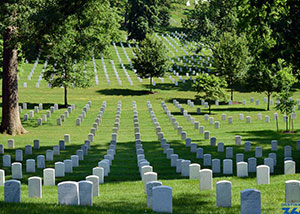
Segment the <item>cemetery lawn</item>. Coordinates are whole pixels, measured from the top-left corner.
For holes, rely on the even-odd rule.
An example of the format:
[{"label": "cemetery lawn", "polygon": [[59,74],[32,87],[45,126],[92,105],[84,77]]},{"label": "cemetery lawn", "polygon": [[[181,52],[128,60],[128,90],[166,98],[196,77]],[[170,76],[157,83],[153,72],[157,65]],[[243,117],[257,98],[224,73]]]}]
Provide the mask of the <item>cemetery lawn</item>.
[{"label": "cemetery lawn", "polygon": [[[15,149],[24,149],[25,145],[32,144],[34,139],[39,139],[41,148],[33,151],[32,155],[24,155],[21,197],[22,203],[16,204],[4,203],[4,188],[0,186],[0,213],[107,213],[152,213],[151,209],[147,209],[146,195],[143,191],[143,184],[140,178],[136,158],[132,102],[136,101],[139,114],[140,133],[146,158],[153,167],[153,171],[157,172],[159,181],[173,189],[173,213],[240,213],[240,191],[250,188],[261,190],[262,213],[282,213],[281,204],[285,202],[285,180],[300,180],[299,174],[293,175],[283,175],[284,146],[289,145],[293,148],[293,159],[296,163],[297,172],[300,172],[300,155],[296,148],[296,140],[300,139],[300,122],[298,118],[294,122],[295,134],[288,134],[278,133],[273,115],[276,111],[273,104],[270,111],[265,111],[264,94],[235,91],[234,96],[235,105],[230,106],[224,103],[212,107],[212,116],[215,121],[220,121],[220,128],[216,129],[203,119],[208,110],[196,102],[194,109],[187,105],[187,100],[194,100],[195,92],[189,91],[192,80],[182,84],[179,78],[171,73],[166,73],[164,80],[154,79],[156,83],[154,90],[159,93],[148,95],[149,85],[149,80],[145,79],[141,84],[132,71],[121,47],[118,42],[117,49],[133,83],[131,86],[121,66],[113,47],[111,47],[111,56],[104,59],[111,84],[107,84],[101,60],[96,58],[97,74],[100,82],[97,86],[93,77],[93,87],[86,89],[70,89],[68,94],[69,104],[75,104],[76,108],[61,126],[56,126],[56,121],[67,109],[61,108],[57,111],[41,126],[37,126],[37,118],[41,118],[51,106],[57,103],[63,106],[63,89],[49,89],[45,80],[41,80],[40,87],[36,89],[36,83],[43,68],[44,60],[40,60],[30,81],[26,79],[32,68],[34,61],[23,66],[19,81],[19,101],[21,106],[25,101],[28,105],[29,110],[23,110],[21,114],[23,126],[30,133],[20,136],[10,136],[0,135],[0,142],[5,146],[5,154],[10,154],[14,163],[15,157],[15,151],[7,148],[7,139],[15,139]],[[46,167],[53,168],[55,162],[69,159],[86,140],[99,111],[103,101],[107,101],[107,106],[89,153],[77,168],[73,168],[73,173],[67,173],[64,178],[56,178],[56,184],[62,181],[79,181],[92,174],[92,168],[96,167],[106,153],[111,137],[118,101],[122,101],[122,107],[116,154],[108,177],[105,177],[105,184],[100,184],[100,196],[93,199],[93,207],[84,207],[62,206],[58,205],[57,187],[43,187],[43,199],[28,198],[28,190],[27,181],[30,176],[44,177],[41,169],[37,169],[36,173],[26,173],[26,159],[36,159],[37,156],[45,153],[64,138],[64,134],[70,134],[71,140],[59,156],[54,156],[54,161],[46,161]],[[234,147],[233,170],[234,176],[225,177],[221,174],[215,174],[213,182],[214,190],[210,191],[200,191],[199,181],[186,179],[177,174],[175,168],[170,168],[170,163],[160,146],[146,103],[150,101],[165,138],[180,158],[189,160],[193,163],[199,163],[202,169],[211,167],[203,167],[203,159],[196,159],[196,154],[189,151],[184,142],[176,132],[161,106],[161,101],[165,102],[172,113],[194,143],[203,148],[205,154],[211,154],[213,158],[218,158],[222,161],[225,157],[225,153],[217,153],[217,147],[211,147],[209,142],[190,124],[173,104],[173,99],[179,101],[182,105],[205,129],[210,131],[210,136],[217,137],[217,142],[224,142],[225,146],[230,146]],[[236,153],[244,153],[244,160],[255,156],[255,147],[260,146],[263,150],[263,158],[257,158],[257,165],[263,164],[263,160],[271,151],[271,140],[278,140],[277,163],[269,185],[256,185],[256,175],[250,173],[248,178],[236,178],[235,157]],[[216,208],[216,182],[221,180],[228,180],[232,182],[233,208]],[[92,101],[92,106],[88,112],[81,126],[75,126],[76,119],[88,101]],[[25,114],[34,109],[40,103],[44,103],[44,109],[28,121],[23,120]],[[0,159],[0,168],[5,170],[6,180],[11,179],[11,168],[2,167],[2,153]],[[122,83],[120,87],[109,60],[113,60]],[[222,113],[233,117],[233,124],[221,120]],[[244,141],[251,141],[251,152],[244,152]],[[242,139],[242,146],[235,146],[235,135],[240,135]],[[284,131],[283,115],[279,114],[279,130]],[[94,69],[91,59],[87,65],[87,71],[93,73]],[[129,57],[133,56],[124,39],[125,49]],[[170,74],[180,85],[176,87],[169,79]],[[300,99],[300,91],[295,89],[294,100]],[[271,122],[265,124],[264,115],[270,116]],[[246,124],[246,116],[251,116],[251,124]],[[239,113],[244,113],[244,120],[239,120]],[[257,113],[262,113],[262,120],[257,120]],[[175,55],[179,56],[184,53],[179,49]],[[201,115],[196,114],[198,106],[202,111]],[[254,103],[250,103],[250,97],[254,97]],[[242,100],[246,100],[246,106],[242,105]],[[259,105],[254,104],[256,100],[260,101]],[[180,74],[185,78],[185,71]],[[25,81],[28,88],[23,87]],[[179,24],[181,19],[175,19]]]},{"label": "cemetery lawn", "polygon": [[[167,82],[157,84],[156,88],[157,94],[143,95],[148,88],[148,84],[145,79],[142,84],[135,80],[134,86],[127,85],[124,76],[124,87],[113,85],[108,88],[103,73],[99,68],[100,85],[85,89],[71,89],[69,93],[70,103],[76,104],[76,109],[63,123],[61,127],[56,125],[56,119],[67,109],[61,109],[53,114],[43,126],[36,126],[36,119],[46,112],[46,110],[41,111],[32,119],[23,123],[29,134],[14,137],[1,135],[1,141],[5,147],[5,154],[10,154],[14,162],[14,150],[7,149],[7,140],[13,138],[15,142],[16,149],[24,149],[25,145],[29,144],[33,145],[33,139],[40,139],[40,150],[33,150],[33,155],[24,155],[24,159],[36,159],[37,155],[44,154],[61,140],[65,134],[70,134],[72,142],[66,145],[66,150],[62,151],[60,156],[54,156],[54,161],[46,162],[46,167],[54,167],[55,162],[70,158],[86,139],[103,101],[107,101],[107,107],[104,113],[102,122],[98,129],[92,148],[84,161],[80,161],[80,167],[74,168],[72,174],[68,174],[62,179],[56,178],[56,184],[64,180],[80,181],[92,173],[92,169],[102,159],[109,145],[118,101],[122,101],[121,121],[118,136],[117,150],[109,176],[105,178],[105,184],[100,185],[100,197],[94,198],[94,207],[75,207],[58,205],[57,192],[57,187],[43,187],[43,199],[28,199],[27,181],[30,176],[43,176],[41,168],[35,173],[29,174],[25,172],[25,161],[23,161],[23,171],[21,204],[10,204],[4,203],[4,189],[0,187],[1,210],[5,213],[15,212],[28,213],[56,212],[63,213],[91,213],[95,212],[108,213],[151,213],[151,210],[146,208],[146,196],[143,192],[143,185],[140,180],[135,152],[132,101],[136,100],[139,116],[141,137],[146,157],[153,167],[153,171],[158,172],[158,178],[163,184],[173,188],[173,205],[174,213],[238,213],[240,209],[240,191],[249,188],[260,189],[262,196],[262,213],[282,213],[280,204],[284,202],[284,181],[294,179],[299,180],[300,175],[283,175],[283,154],[285,145],[291,145],[293,149],[293,157],[297,164],[300,156],[296,151],[296,141],[299,137],[300,122],[295,120],[295,125],[296,134],[283,134],[277,133],[273,117],[274,109],[269,112],[265,111],[266,106],[263,102],[263,94],[235,92],[235,100],[240,102],[244,99],[248,101],[245,107],[241,104],[213,106],[212,116],[221,123],[220,129],[216,129],[205,120],[203,115],[206,111],[202,106],[203,114],[198,116],[196,112],[197,105],[193,108],[186,105],[187,99],[194,100],[194,92],[188,92],[182,82],[177,88]],[[153,109],[167,141],[180,157],[202,165],[202,159],[196,159],[195,153],[190,153],[164,113],[160,102],[164,100],[169,109],[194,143],[204,148],[204,153],[211,153],[213,158],[225,159],[225,154],[217,153],[217,148],[209,147],[209,140],[204,140],[203,134],[199,134],[172,103],[172,99],[177,99],[183,106],[190,113],[208,130],[217,138],[217,142],[224,142],[225,146],[234,146],[234,153],[243,152],[243,146],[235,146],[235,135],[242,135],[242,142],[251,141],[252,145],[251,152],[245,153],[245,160],[250,157],[254,157],[255,146],[261,146],[263,150],[263,157],[267,157],[271,147],[271,140],[278,140],[277,160],[278,164],[275,168],[275,175],[271,175],[271,185],[256,185],[255,174],[250,173],[250,177],[244,179],[235,177],[236,171],[234,166],[234,177],[219,177],[223,175],[214,175],[214,191],[200,191],[199,181],[184,179],[170,165],[170,160],[167,160],[158,140],[146,104],[148,100],[152,103]],[[21,117],[36,105],[43,102],[45,110],[55,103],[63,104],[63,89],[48,89],[46,83],[42,81],[41,88],[37,89],[29,84],[28,88],[20,87],[20,102],[27,102],[30,109],[22,111]],[[216,182],[224,179],[232,181],[233,201],[233,208],[216,208]],[[80,127],[75,126],[75,121],[84,106],[91,99],[92,106]],[[233,117],[233,125],[221,120],[222,112]],[[238,118],[240,113],[244,113],[244,117],[251,116],[251,123],[247,125],[245,120],[239,122]],[[250,104],[250,97],[260,100],[260,105]],[[9,168],[5,168],[6,180],[11,179],[11,172]],[[270,115],[271,123],[264,123],[264,115]],[[255,118],[260,111],[263,115],[263,120],[259,121]],[[280,115],[280,128],[283,129],[282,115]],[[263,164],[263,158],[258,158],[258,164]],[[108,69],[112,78],[113,71]],[[299,96],[299,92],[296,92],[295,99]],[[29,71],[32,64],[27,66]],[[96,64],[102,63],[98,59]],[[20,86],[24,80],[20,79]],[[299,164],[296,171],[299,172]],[[134,74],[130,73],[134,79]]]}]

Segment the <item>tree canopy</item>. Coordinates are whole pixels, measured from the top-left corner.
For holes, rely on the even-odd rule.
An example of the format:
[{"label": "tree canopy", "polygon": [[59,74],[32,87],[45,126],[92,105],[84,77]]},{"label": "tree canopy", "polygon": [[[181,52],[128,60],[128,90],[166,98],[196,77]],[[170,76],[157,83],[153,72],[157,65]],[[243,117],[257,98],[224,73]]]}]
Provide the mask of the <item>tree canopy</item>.
[{"label": "tree canopy", "polygon": [[226,97],[224,89],[227,85],[226,81],[224,79],[214,76],[216,75],[200,74],[196,79],[194,85],[193,83],[193,88],[196,92],[196,99],[200,100],[201,99],[206,100],[204,101],[208,102],[209,108],[209,115],[211,112],[211,106],[215,101],[223,99],[224,99],[225,101]]},{"label": "tree canopy", "polygon": [[140,42],[139,46],[139,50],[137,49],[135,50],[136,58],[133,59],[133,63],[134,67],[135,68],[138,75],[142,78],[150,78],[150,92],[152,92],[152,78],[155,77],[162,77],[166,71],[170,70],[170,65],[168,56],[167,54],[168,52],[162,42],[148,35],[144,40]]},{"label": "tree canopy", "polygon": [[228,85],[231,90],[231,99],[233,102],[233,88],[235,84],[245,76],[249,68],[251,60],[248,50],[247,44],[247,40],[243,37],[239,37],[234,33],[225,32],[221,37],[219,42],[216,43],[213,49],[214,54],[214,58],[216,69],[216,75],[224,77]]},{"label": "tree canopy", "polygon": [[[111,41],[119,35],[119,27],[118,23],[119,19],[115,8],[111,6],[109,0],[70,0],[66,1],[60,0],[51,0],[47,1],[37,0],[15,0],[11,1],[5,0],[0,2],[0,29],[3,33],[3,79],[2,102],[3,100],[2,114],[1,131],[11,135],[22,134],[27,132],[22,126],[19,115],[18,92],[18,61],[19,51],[28,44],[36,47],[36,53],[43,49],[44,55],[49,57],[49,61],[53,68],[55,64],[58,69],[52,71],[53,76],[50,82],[55,86],[60,85],[57,77],[61,76],[62,68],[68,68],[63,71],[69,73],[71,69],[70,62],[76,59],[79,65],[86,57],[91,57],[91,53],[99,54],[104,51]],[[78,76],[83,72],[75,69],[77,73],[72,73],[72,76]],[[66,79],[63,79],[64,86],[69,86],[66,83]],[[76,78],[81,81],[84,78]]]},{"label": "tree canopy", "polygon": [[152,33],[155,28],[156,26],[157,28],[159,17],[158,19],[159,11],[159,1],[157,0],[150,0],[146,1],[140,0],[129,0],[130,4],[130,11],[128,17],[128,27],[127,25],[128,31],[129,39],[134,39],[138,41],[145,39],[148,33]]}]

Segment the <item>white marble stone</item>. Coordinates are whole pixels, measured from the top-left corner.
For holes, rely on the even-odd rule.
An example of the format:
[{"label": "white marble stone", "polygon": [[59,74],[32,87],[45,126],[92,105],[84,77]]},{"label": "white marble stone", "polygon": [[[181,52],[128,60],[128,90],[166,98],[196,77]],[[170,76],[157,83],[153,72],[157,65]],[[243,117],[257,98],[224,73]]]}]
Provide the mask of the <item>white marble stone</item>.
[{"label": "white marble stone", "polygon": [[148,182],[146,186],[148,187],[146,187],[147,189],[147,206],[148,208],[152,208],[152,198],[153,194],[152,193],[153,187],[160,186],[162,186],[162,183],[158,181],[151,181],[153,182]]},{"label": "white marble stone", "polygon": [[21,182],[17,180],[9,180],[4,183],[4,202],[10,202],[17,203],[21,202]]},{"label": "white marble stone", "polygon": [[55,170],[51,168],[47,168],[43,170],[43,174],[44,186],[55,186]]},{"label": "white marble stone", "polygon": [[31,177],[29,178],[28,179],[28,197],[31,198],[42,198],[42,179],[39,177]]},{"label": "white marble stone", "polygon": [[85,181],[80,181],[78,182],[79,192],[79,201],[80,205],[85,206],[92,206],[93,204],[93,183],[91,181],[83,180]]},{"label": "white marble stone", "polygon": [[64,177],[65,175],[65,164],[62,162],[56,162],[55,165],[55,177]]},{"label": "white marble stone", "polygon": [[73,168],[72,161],[73,160],[68,159],[64,160],[65,172],[66,173],[72,173],[73,172]]},{"label": "white marble stone", "polygon": [[95,175],[99,177],[99,183],[102,184],[104,183],[104,169],[101,167],[95,167],[92,169],[93,175]]},{"label": "white marble stone", "polygon": [[189,167],[189,179],[200,179],[200,171],[201,167],[200,164],[192,163],[194,164],[190,164]]},{"label": "white marble stone", "polygon": [[270,184],[270,170],[269,166],[263,165],[258,165],[256,171],[256,175],[257,185],[266,184]]},{"label": "white marble stone", "polygon": [[291,160],[286,160],[288,161],[284,161],[284,173],[285,175],[290,174],[295,174],[296,172],[296,164],[295,162]]},{"label": "white marble stone", "polygon": [[12,168],[11,166],[12,174],[12,178],[15,179],[22,179],[22,164],[18,162],[14,162],[13,164],[12,162]]},{"label": "white marble stone", "polygon": [[99,177],[96,175],[89,175],[91,176],[87,176],[86,179],[87,181],[91,181],[93,184],[93,188],[92,186],[93,190],[93,195],[94,197],[99,196]]},{"label": "white marble stone", "polygon": [[211,190],[213,189],[213,185],[212,170],[208,169],[202,169],[204,170],[200,170],[200,190]]},{"label": "white marble stone", "polygon": [[223,162],[223,174],[225,175],[229,175],[233,174],[233,161],[230,159],[224,159]]},{"label": "white marble stone", "polygon": [[153,172],[153,167],[151,166],[142,166],[141,169],[141,178],[143,182],[144,180],[144,174],[148,172]]},{"label": "white marble stone", "polygon": [[241,192],[241,210],[240,214],[260,214],[261,212],[261,193],[259,190],[251,189],[246,189],[242,191]]},{"label": "white marble stone", "polygon": [[79,200],[79,186],[77,182],[69,181],[65,181],[63,182],[62,182],[57,185],[58,193],[58,200],[59,204],[64,205],[79,205],[80,201]]},{"label": "white marble stone", "polygon": [[35,168],[35,160],[33,159],[27,159],[26,162],[26,173],[34,173],[36,171]]},{"label": "white marble stone", "polygon": [[1,169],[0,170],[0,186],[4,186],[5,180],[5,171]]},{"label": "white marble stone", "polygon": [[148,182],[155,181],[157,181],[157,173],[153,172],[147,172],[145,173],[144,174],[144,181],[143,179],[144,183],[144,191],[146,194],[147,190],[147,186],[146,186]]},{"label": "white marble stone", "polygon": [[289,180],[285,182],[285,203],[300,203],[300,181],[296,180]]},{"label": "white marble stone", "polygon": [[173,209],[171,208],[173,207],[172,200],[172,188],[167,186],[157,186],[152,188],[152,210],[155,212],[161,212],[168,213],[172,213]]},{"label": "white marble stone", "polygon": [[221,172],[221,168],[220,159],[212,159],[212,169],[213,173],[220,173]]},{"label": "white marble stone", "polygon": [[217,207],[232,207],[232,183],[229,181],[223,180],[216,183],[216,201]]},{"label": "white marble stone", "polygon": [[187,177],[189,177],[189,166],[191,163],[191,161],[189,160],[183,160],[181,163],[181,175]]},{"label": "white marble stone", "polygon": [[237,177],[248,177],[248,163],[246,162],[238,162],[237,165]]}]

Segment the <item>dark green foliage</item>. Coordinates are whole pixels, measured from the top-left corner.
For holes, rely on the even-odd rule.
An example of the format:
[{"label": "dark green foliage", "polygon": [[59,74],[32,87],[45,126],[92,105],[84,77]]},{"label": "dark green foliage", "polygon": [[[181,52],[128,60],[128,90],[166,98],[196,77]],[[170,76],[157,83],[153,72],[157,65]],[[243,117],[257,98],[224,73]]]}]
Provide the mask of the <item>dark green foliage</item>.
[{"label": "dark green foliage", "polygon": [[2,77],[1,73],[2,74],[3,58],[3,41],[4,40],[0,39],[0,74]]},{"label": "dark green foliage", "polygon": [[215,0],[209,2],[207,1],[202,4],[197,5],[195,9],[190,11],[187,15],[187,18],[182,21],[183,26],[188,30],[192,37],[198,40],[203,41],[208,44],[212,44],[217,41],[219,41],[220,36],[225,32],[230,32],[236,29],[238,22],[238,15],[237,10],[239,1],[231,0],[223,1],[225,0]]},{"label": "dark green foliage", "polygon": [[280,39],[281,43],[278,47],[278,49],[284,49],[283,55],[284,59],[293,65],[294,74],[296,74],[299,79],[300,67],[300,20],[299,22],[300,16],[300,4],[299,0],[287,0],[287,5],[285,9],[280,18],[280,20],[276,27],[275,31],[280,35]]},{"label": "dark green foliage", "polygon": [[217,100],[226,99],[226,96],[223,88],[228,86],[225,80],[215,76],[216,75],[200,74],[196,79],[195,83],[193,85],[193,89],[197,92],[196,99],[200,100],[202,99],[208,102],[209,108],[209,115],[211,112],[211,105]]},{"label": "dark green foliage", "polygon": [[170,15],[170,11],[168,7],[162,7],[159,12],[159,20],[161,25],[163,26],[167,26],[171,23],[169,23],[171,14]]},{"label": "dark green foliage", "polygon": [[164,73],[169,70],[171,65],[169,64],[168,53],[163,43],[149,36],[148,36],[139,44],[140,52],[139,50],[135,50],[136,58],[133,59],[133,65],[137,71],[137,74],[142,78],[150,78],[150,93],[152,90],[152,78],[155,77],[160,77],[164,76]]},{"label": "dark green foliage", "polygon": [[145,39],[147,33],[152,33],[155,28],[158,24],[159,18],[158,19],[159,11],[159,1],[157,0],[150,0],[146,1],[142,0],[130,0],[130,10],[128,20],[128,24],[127,28],[128,28],[129,39],[134,39],[140,41],[144,39]]},{"label": "dark green foliage", "polygon": [[213,49],[215,66],[216,68],[216,75],[224,77],[228,85],[231,90],[231,100],[233,100],[233,88],[235,84],[243,78],[246,74],[249,68],[249,64],[251,61],[249,54],[247,45],[247,41],[244,37],[240,37],[233,33],[225,33],[220,37],[220,41],[216,43]]}]

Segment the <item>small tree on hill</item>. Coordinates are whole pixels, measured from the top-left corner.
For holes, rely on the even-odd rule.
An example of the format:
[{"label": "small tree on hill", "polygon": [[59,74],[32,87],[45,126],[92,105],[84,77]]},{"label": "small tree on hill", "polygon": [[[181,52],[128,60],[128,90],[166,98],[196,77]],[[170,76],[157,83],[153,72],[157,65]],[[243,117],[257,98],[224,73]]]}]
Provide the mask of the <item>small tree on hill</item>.
[{"label": "small tree on hill", "polygon": [[248,81],[251,88],[252,88],[258,92],[264,92],[267,96],[268,101],[267,104],[267,109],[269,112],[270,106],[270,99],[273,93],[278,93],[282,91],[286,88],[291,88],[296,81],[296,79],[293,75],[291,66],[287,66],[286,62],[282,59],[278,59],[276,64],[274,63],[269,66],[267,62],[262,62],[264,61],[257,62],[249,74]]},{"label": "small tree on hill", "polygon": [[193,87],[197,94],[195,99],[203,99],[207,101],[209,106],[209,114],[211,114],[211,106],[216,100],[225,99],[226,99],[226,96],[223,88],[228,86],[225,80],[217,77],[213,75],[202,74],[197,77],[195,82],[193,85]]},{"label": "small tree on hill", "polygon": [[216,68],[216,75],[224,77],[228,85],[231,90],[231,99],[233,102],[233,87],[246,73],[248,71],[250,60],[247,44],[247,40],[243,37],[239,37],[233,32],[230,33],[226,32],[221,36],[220,41],[216,43],[213,49],[214,59]]},{"label": "small tree on hill", "polygon": [[293,111],[293,109],[296,104],[296,102],[295,101],[290,99],[290,98],[292,95],[289,88],[286,88],[285,90],[280,93],[279,97],[280,99],[280,103],[277,104],[275,108],[281,112],[281,113],[286,115],[286,132],[290,132],[290,127],[289,125],[292,120],[291,117],[291,115]]},{"label": "small tree on hill", "polygon": [[169,70],[171,65],[170,65],[168,57],[168,52],[162,42],[159,41],[152,37],[148,36],[139,44],[139,46],[140,50],[135,50],[136,58],[133,59],[133,65],[137,71],[137,74],[142,78],[150,78],[150,91],[152,94],[152,78],[155,77],[160,77],[164,76],[165,72]]}]

